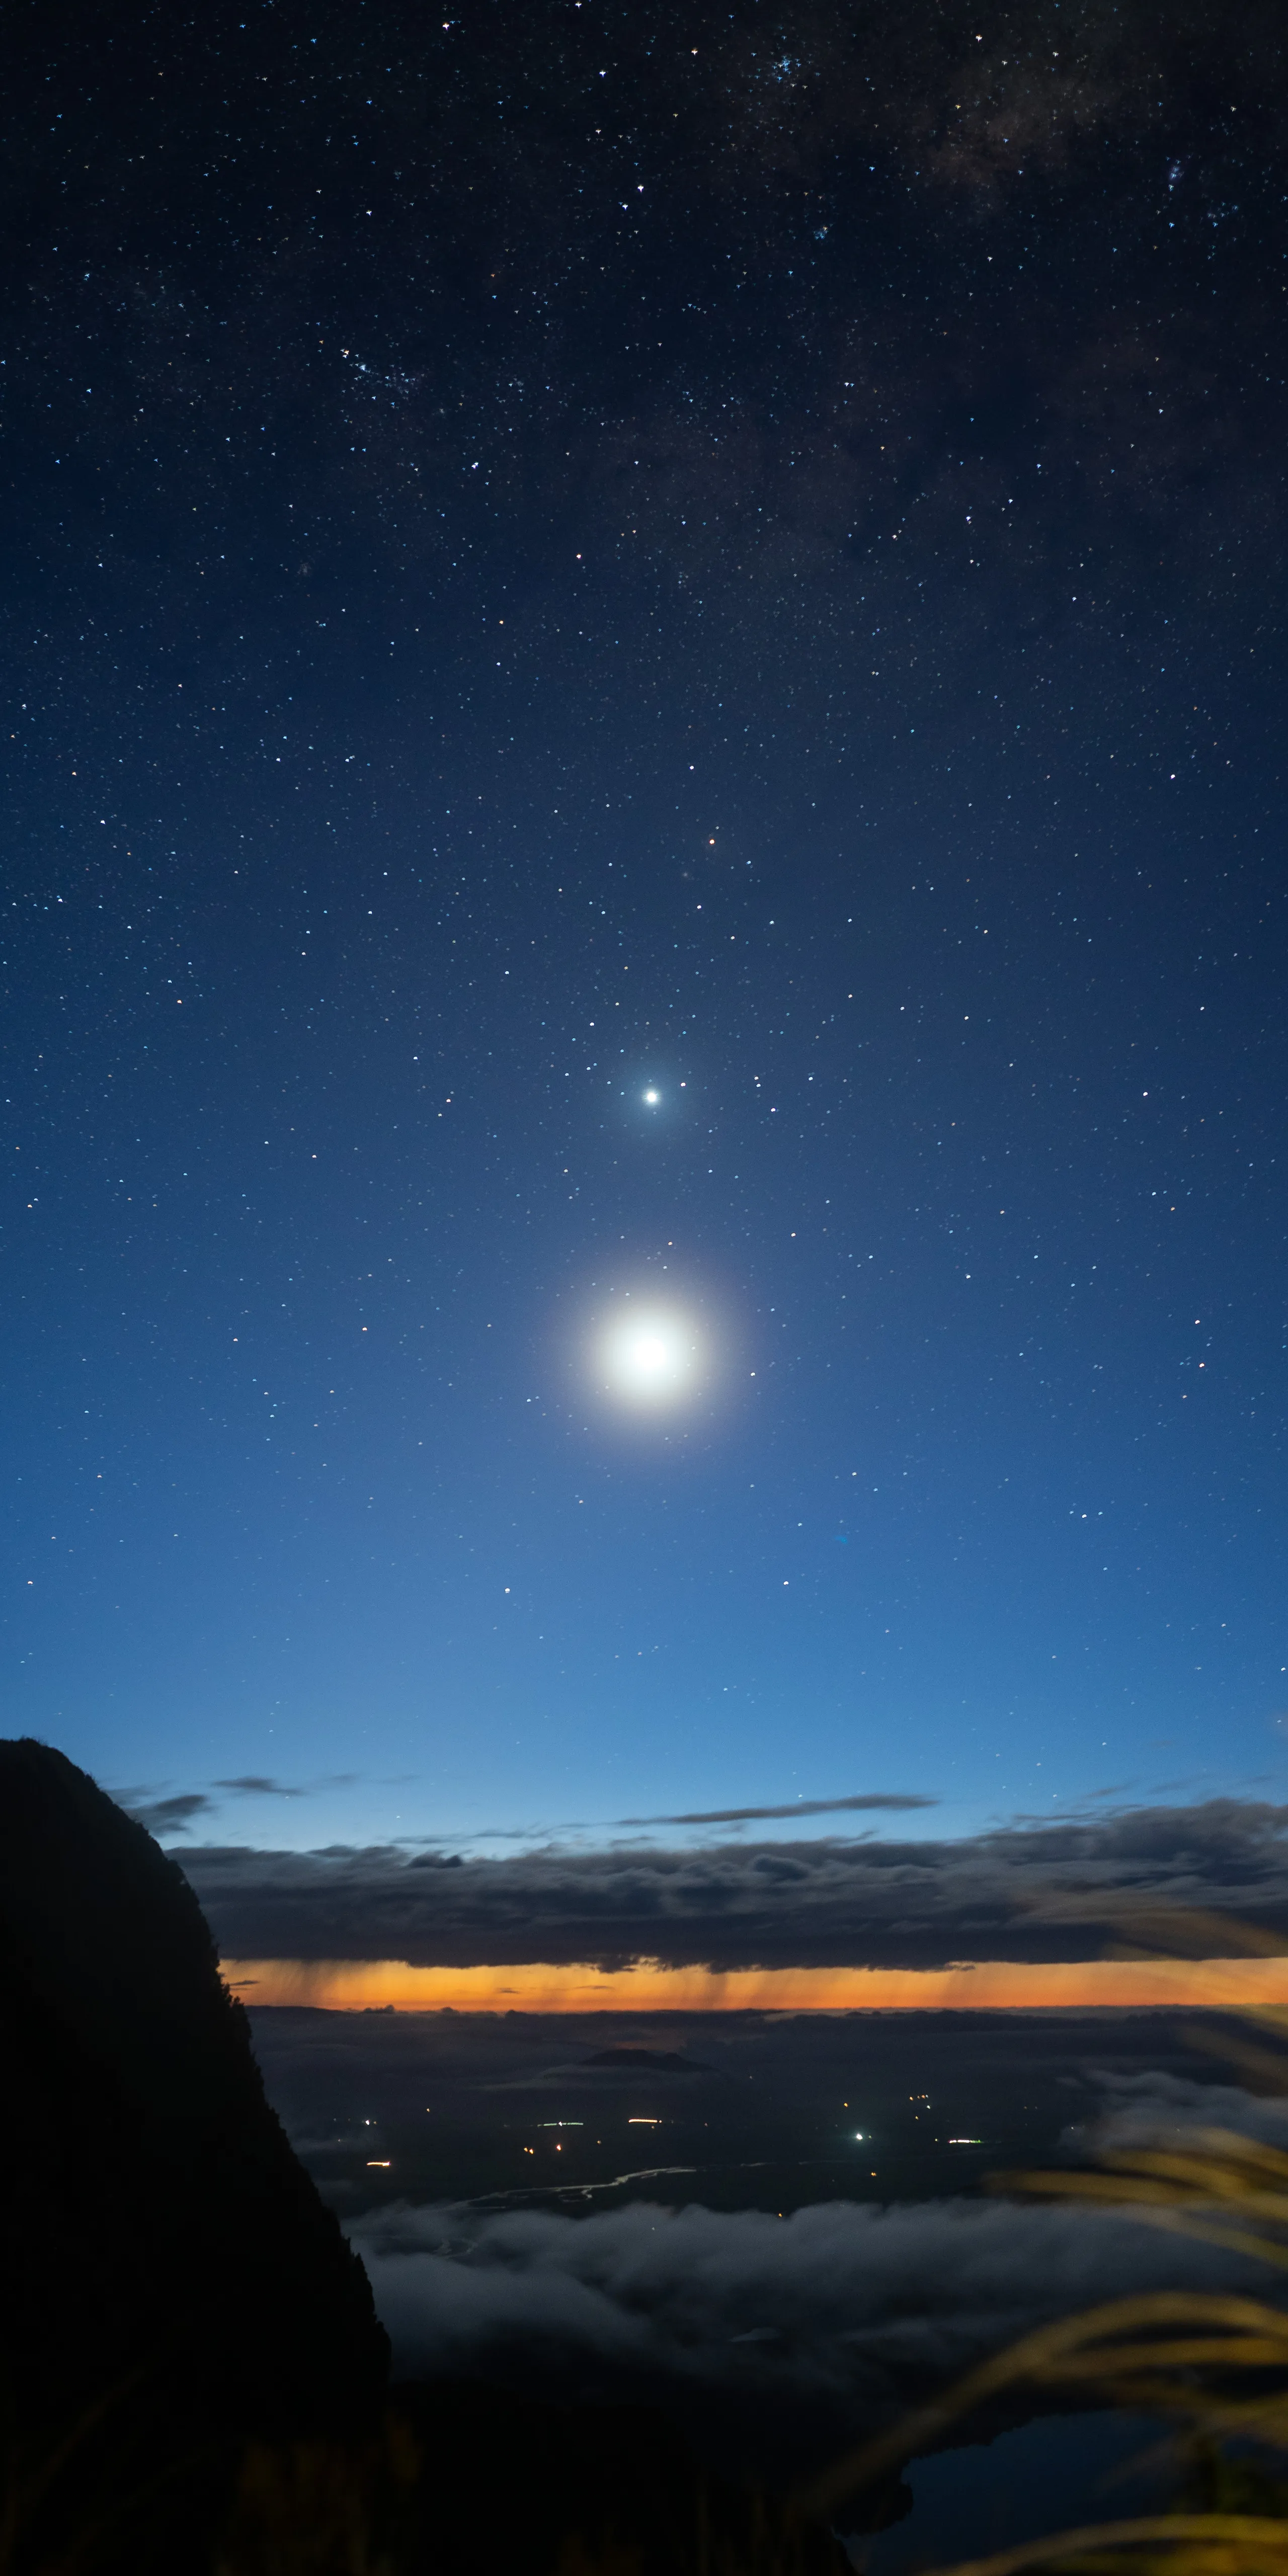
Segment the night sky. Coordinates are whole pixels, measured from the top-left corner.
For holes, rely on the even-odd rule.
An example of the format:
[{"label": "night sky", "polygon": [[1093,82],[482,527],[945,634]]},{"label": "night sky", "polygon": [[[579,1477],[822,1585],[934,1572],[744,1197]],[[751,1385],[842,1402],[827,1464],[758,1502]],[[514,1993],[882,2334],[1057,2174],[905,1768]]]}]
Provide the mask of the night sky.
[{"label": "night sky", "polygon": [[1288,62],[1271,0],[610,7],[586,0],[474,0],[446,22],[404,6],[125,4],[105,13],[19,12],[3,114],[7,824],[4,874],[4,1718],[212,1839],[293,1845],[545,1832],[857,1796],[939,1802],[807,1824],[936,1836],[1118,1803],[1284,1794],[1284,796]]}]

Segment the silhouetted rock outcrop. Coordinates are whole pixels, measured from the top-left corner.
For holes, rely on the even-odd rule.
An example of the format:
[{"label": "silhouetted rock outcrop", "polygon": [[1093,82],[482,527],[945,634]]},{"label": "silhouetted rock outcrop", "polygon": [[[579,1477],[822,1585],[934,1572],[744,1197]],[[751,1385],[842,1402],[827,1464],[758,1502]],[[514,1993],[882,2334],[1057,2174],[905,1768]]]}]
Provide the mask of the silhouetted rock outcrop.
[{"label": "silhouetted rock outcrop", "polygon": [[25,1740],[0,1742],[0,2032],[7,2110],[0,2139],[0,2212],[4,2353],[21,2422],[56,2425],[131,2377],[219,2429],[278,2437],[362,2422],[380,2407],[389,2358],[364,2271],[294,2154],[265,2096],[244,2012],[221,1982],[214,1942],[180,1868],[82,1772],[56,1750]]},{"label": "silhouetted rock outcrop", "polygon": [[106,2576],[261,2576],[294,2565],[337,2576],[362,2564],[413,2576],[447,2565],[461,2576],[508,2576],[520,2563],[541,2575],[727,2575],[844,2576],[836,2544],[774,2502],[703,2477],[678,2433],[645,2410],[548,2407],[486,2388],[441,2381],[384,2395],[389,2355],[364,2272],[295,2156],[265,2097],[243,2010],[221,1983],[213,1940],[180,1868],[83,1773],[52,1748],[0,1741],[0,2031],[8,2112],[0,2141],[0,2515],[17,2535],[4,2561],[12,2576],[68,2565]]}]

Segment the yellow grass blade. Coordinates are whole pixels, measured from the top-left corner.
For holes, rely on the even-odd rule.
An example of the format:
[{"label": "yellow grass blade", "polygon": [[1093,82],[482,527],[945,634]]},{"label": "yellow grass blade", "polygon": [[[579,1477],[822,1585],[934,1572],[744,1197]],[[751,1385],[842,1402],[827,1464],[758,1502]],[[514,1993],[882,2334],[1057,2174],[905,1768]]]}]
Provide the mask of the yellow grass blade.
[{"label": "yellow grass blade", "polygon": [[[954,2566],[950,2576],[1016,2576],[1016,2571],[1043,2563],[1097,2560],[1102,2551],[1160,2545],[1166,2550],[1169,2566],[1188,2567],[1195,2544],[1231,2553],[1228,2564],[1239,2571],[1288,2565],[1288,2521],[1253,2516],[1178,2514],[1131,2519],[1077,2528]],[[1201,2564],[1211,2565],[1205,2549]]]}]

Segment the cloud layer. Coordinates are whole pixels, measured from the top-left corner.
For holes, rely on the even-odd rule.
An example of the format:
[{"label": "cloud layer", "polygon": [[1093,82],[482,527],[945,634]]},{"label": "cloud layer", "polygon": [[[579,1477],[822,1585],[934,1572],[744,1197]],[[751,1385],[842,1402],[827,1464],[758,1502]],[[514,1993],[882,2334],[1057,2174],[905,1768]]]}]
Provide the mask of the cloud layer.
[{"label": "cloud layer", "polygon": [[[246,1958],[397,1959],[416,1966],[595,1961],[609,1967],[640,1957],[727,1969],[786,1966],[938,1967],[958,1959],[1054,1961],[1095,1958],[1130,1909],[1202,1909],[1238,1926],[1288,1936],[1288,1807],[1225,1799],[1185,1808],[1159,1808],[1059,1825],[1019,1826],[956,1842],[840,1839],[722,1844],[699,1848],[543,1849],[500,1859],[341,1846],[310,1854],[208,1846],[185,1853],[184,1867],[226,1955]],[[1239,1945],[1236,1932],[1207,1941],[1210,1952]]]},{"label": "cloud layer", "polygon": [[822,2465],[861,2433],[921,2401],[1043,2319],[1136,2289],[1266,2285],[1251,2263],[1163,2236],[1117,2215],[974,2201],[951,2201],[881,2209],[842,2202],[809,2205],[782,2219],[756,2210],[669,2209],[642,2202],[580,2219],[529,2210],[488,2216],[459,2206],[388,2210],[353,2227],[400,2370],[485,2375],[571,2399],[644,2398],[674,2407],[709,2451],[789,2475]]},{"label": "cloud layer", "polygon": [[915,1794],[860,1794],[829,1799],[799,1799],[784,1804],[735,1807],[719,1810],[624,1818],[619,1821],[626,1826],[715,1824],[809,1816],[839,1812],[908,1811],[932,1808],[941,1802],[935,1797]]}]

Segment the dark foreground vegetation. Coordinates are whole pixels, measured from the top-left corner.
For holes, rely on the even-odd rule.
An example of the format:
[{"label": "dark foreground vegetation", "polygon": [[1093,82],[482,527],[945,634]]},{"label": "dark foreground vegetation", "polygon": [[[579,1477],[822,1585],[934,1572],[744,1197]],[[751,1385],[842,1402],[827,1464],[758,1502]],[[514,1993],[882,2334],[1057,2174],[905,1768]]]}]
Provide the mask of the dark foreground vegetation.
[{"label": "dark foreground vegetation", "polygon": [[700,2472],[675,2429],[647,2410],[549,2408],[460,2382],[395,2388],[378,2419],[271,2440],[238,2430],[228,2410],[197,2409],[175,2394],[126,2385],[71,2426],[25,2422],[7,2446],[0,2566],[6,2576],[205,2576],[474,2576],[522,2569],[536,2576],[846,2576],[845,2556],[823,2522],[771,2496],[725,2485]]}]

